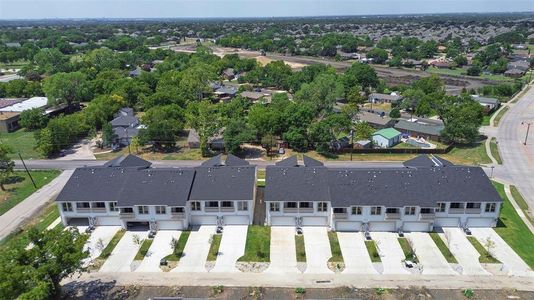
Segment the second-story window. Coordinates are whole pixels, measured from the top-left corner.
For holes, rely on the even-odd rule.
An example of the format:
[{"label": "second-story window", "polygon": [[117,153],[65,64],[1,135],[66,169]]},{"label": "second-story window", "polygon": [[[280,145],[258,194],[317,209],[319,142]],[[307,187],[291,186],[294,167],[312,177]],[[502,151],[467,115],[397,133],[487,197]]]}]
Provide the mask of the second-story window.
[{"label": "second-story window", "polygon": [[157,214],[166,214],[166,206],[157,206],[155,207],[156,213]]},{"label": "second-story window", "polygon": [[353,206],[351,209],[351,214],[354,215],[361,215],[362,213],[362,207],[360,206]]},{"label": "second-story window", "polygon": [[109,202],[109,209],[111,212],[115,212],[118,211],[117,202]]},{"label": "second-story window", "polygon": [[280,203],[278,202],[270,202],[270,211],[273,212],[279,212],[280,210]]},{"label": "second-story window", "polygon": [[148,206],[138,206],[138,213],[141,214],[147,214],[149,213],[149,209]]},{"label": "second-story window", "polygon": [[76,208],[79,209],[89,209],[90,207],[90,203],[88,202],[77,202],[76,204]]},{"label": "second-story window", "polygon": [[481,204],[479,203],[467,203],[466,208],[469,209],[479,209],[481,208]]},{"label": "second-story window", "polygon": [[284,204],[284,208],[297,208],[297,202],[285,202]]},{"label": "second-story window", "polygon": [[191,210],[194,211],[200,211],[201,209],[201,203],[197,201],[193,201],[192,203],[191,201]]},{"label": "second-story window", "polygon": [[184,212],[184,208],[182,207],[171,207],[171,213],[182,213]]},{"label": "second-story window", "polygon": [[453,202],[450,204],[450,208],[453,209],[462,209],[464,208],[463,203],[455,202]]},{"label": "second-story window", "polygon": [[326,202],[319,202],[318,205],[318,209],[317,207],[318,212],[327,212],[328,210],[328,203]]},{"label": "second-story window", "polygon": [[248,211],[248,202],[246,201],[239,201],[238,204],[238,210],[241,211]]},{"label": "second-story window", "polygon": [[437,205],[436,212],[446,212],[446,203],[442,202],[438,202]]},{"label": "second-story window", "polygon": [[416,211],[416,207],[405,207],[405,210],[404,214],[407,215],[415,215]]},{"label": "second-story window", "polygon": [[71,212],[73,211],[72,204],[69,202],[63,202],[62,205],[62,210],[65,212]]},{"label": "second-story window", "polygon": [[495,212],[496,210],[496,203],[486,203],[485,208],[485,212]]},{"label": "second-story window", "polygon": [[221,207],[226,208],[233,208],[233,202],[231,201],[222,201],[221,203]]},{"label": "second-story window", "polygon": [[120,208],[121,213],[130,214],[134,213],[133,212],[133,208],[131,207],[123,207],[125,208]]},{"label": "second-story window", "polygon": [[381,215],[381,211],[382,207],[378,206],[374,206],[372,207],[371,208],[371,215]]}]

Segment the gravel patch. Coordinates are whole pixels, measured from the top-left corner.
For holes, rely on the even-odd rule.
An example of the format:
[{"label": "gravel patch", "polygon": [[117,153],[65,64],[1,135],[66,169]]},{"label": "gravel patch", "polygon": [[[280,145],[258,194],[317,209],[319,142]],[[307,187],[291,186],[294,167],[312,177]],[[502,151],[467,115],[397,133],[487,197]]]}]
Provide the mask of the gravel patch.
[{"label": "gravel patch", "polygon": [[240,270],[241,272],[260,273],[264,271],[269,267],[270,263],[256,262],[237,262],[236,264],[236,268]]}]

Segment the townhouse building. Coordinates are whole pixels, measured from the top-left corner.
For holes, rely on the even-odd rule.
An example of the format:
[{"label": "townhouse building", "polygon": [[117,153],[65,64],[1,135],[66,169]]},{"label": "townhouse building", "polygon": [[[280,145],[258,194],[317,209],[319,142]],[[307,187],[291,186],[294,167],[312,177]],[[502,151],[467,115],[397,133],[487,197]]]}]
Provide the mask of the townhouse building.
[{"label": "townhouse building", "polygon": [[273,226],[327,226],[337,231],[431,231],[438,227],[496,227],[502,200],[481,167],[458,166],[437,157],[420,156],[404,163],[403,167],[370,169],[350,168],[327,168],[320,162],[304,156],[303,166],[293,157],[266,168],[265,200],[266,204],[266,224]]},{"label": "townhouse building", "polygon": [[90,225],[94,226],[117,225],[125,228],[140,227],[154,229],[183,229],[196,225],[251,224],[254,205],[256,173],[255,166],[250,166],[248,162],[231,155],[223,162],[220,155],[213,158],[194,168],[152,168],[151,163],[133,155],[127,155],[108,162],[101,167],[77,168],[56,199],[64,225]]}]

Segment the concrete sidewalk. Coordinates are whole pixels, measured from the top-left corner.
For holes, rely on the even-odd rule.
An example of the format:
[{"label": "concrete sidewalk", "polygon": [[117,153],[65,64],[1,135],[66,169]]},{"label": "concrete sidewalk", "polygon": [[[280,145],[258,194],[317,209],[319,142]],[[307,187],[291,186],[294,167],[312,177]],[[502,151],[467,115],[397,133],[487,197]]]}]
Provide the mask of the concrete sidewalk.
[{"label": "concrete sidewalk", "polygon": [[24,200],[1,216],[0,217],[0,236],[0,240],[7,236],[35,214],[40,211],[47,202],[55,197],[59,193],[73,173],[73,170],[69,170],[63,172],[51,182],[35,192]]}]

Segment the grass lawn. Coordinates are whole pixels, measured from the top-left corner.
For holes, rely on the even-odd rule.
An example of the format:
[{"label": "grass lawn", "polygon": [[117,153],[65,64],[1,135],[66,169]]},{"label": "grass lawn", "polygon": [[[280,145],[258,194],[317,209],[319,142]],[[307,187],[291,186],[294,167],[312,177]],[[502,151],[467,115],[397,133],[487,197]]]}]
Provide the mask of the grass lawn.
[{"label": "grass lawn", "polygon": [[534,268],[534,236],[519,216],[511,204],[504,191],[504,185],[495,182],[493,183],[504,202],[502,206],[498,223],[495,230],[508,245],[532,268]]},{"label": "grass lawn", "polygon": [[377,249],[375,241],[371,240],[369,241],[365,241],[365,244],[371,260],[373,263],[377,262],[381,262],[381,259]]},{"label": "grass lawn", "polygon": [[304,239],[304,235],[300,234],[302,235],[295,235],[296,252],[297,262],[306,262],[306,255]]},{"label": "grass lawn", "polygon": [[480,256],[479,257],[479,262],[482,263],[500,263],[500,261],[493,257],[484,247],[476,238],[472,236],[468,236],[467,238],[478,252],[479,252]]},{"label": "grass lawn", "polygon": [[182,232],[174,248],[174,253],[171,254],[165,257],[168,261],[179,261],[181,258],[188,239],[190,235],[190,231],[182,231]]},{"label": "grass lawn", "polygon": [[487,115],[484,115],[483,117],[482,126],[490,126],[490,120],[493,115],[498,111],[496,110],[494,110],[491,114]]},{"label": "grass lawn", "polygon": [[405,260],[407,260],[411,261],[415,263],[418,263],[418,261],[414,251],[413,250],[407,238],[398,238],[398,241],[401,246],[402,249],[405,256]]},{"label": "grass lawn", "polygon": [[[377,154],[371,153],[369,154],[353,154],[353,161],[405,161],[415,157],[415,154]],[[326,157],[320,154],[315,151],[309,151],[305,153],[301,153],[294,151],[290,149],[286,149],[286,157],[297,154],[298,159],[302,159],[302,155],[306,155],[310,157],[321,161],[330,160],[343,160],[347,161],[350,160],[350,153],[345,153],[337,155],[330,157]]]},{"label": "grass lawn", "polygon": [[519,191],[516,186],[511,185],[510,188],[511,193],[516,202],[532,224],[534,225],[534,218],[530,215],[528,210],[529,208],[527,203]]},{"label": "grass lawn", "polygon": [[271,228],[267,226],[252,225],[248,227],[246,244],[245,249],[245,254],[237,261],[244,262],[270,262],[270,250]]},{"label": "grass lawn", "polygon": [[25,60],[18,60],[13,62],[7,63],[0,63],[0,69],[20,69],[25,66],[29,64],[29,61]]},{"label": "grass lawn", "polygon": [[444,256],[448,263],[458,263],[456,259],[447,246],[443,240],[439,235],[438,233],[432,232],[434,233],[430,233],[430,235],[432,239],[439,249],[443,256]]},{"label": "grass lawn", "polygon": [[448,154],[440,155],[442,157],[450,161],[455,164],[461,164],[474,165],[487,164],[492,163],[490,159],[487,155],[485,147],[485,140],[482,140],[475,143],[468,145],[456,145]]},{"label": "grass lawn", "polygon": [[108,245],[104,248],[99,257],[99,259],[104,259],[108,258],[120,240],[121,240],[125,233],[125,231],[123,228],[116,233]]},{"label": "grass lawn", "polygon": [[4,143],[8,145],[12,148],[13,152],[9,156],[13,159],[19,159],[18,153],[19,151],[24,159],[37,159],[42,158],[42,155],[35,149],[36,143],[34,132],[28,131],[24,129],[18,129],[20,130],[10,133],[0,133],[0,142]]},{"label": "grass lawn", "polygon": [[[0,191],[0,215],[2,215],[25,199],[36,191],[27,173],[23,171],[15,171],[13,178],[13,183],[5,185],[6,191]],[[60,172],[55,170],[49,171],[31,171],[32,176],[36,184],[38,189],[47,184],[60,174]]]},{"label": "grass lawn", "polygon": [[490,142],[490,150],[492,155],[496,160],[499,163],[497,164],[502,164],[502,160],[499,153],[497,142],[496,138],[493,137]]},{"label": "grass lawn", "polygon": [[143,240],[142,244],[135,257],[134,260],[143,260],[147,253],[153,241],[153,239],[148,239]]},{"label": "grass lawn", "polygon": [[222,237],[222,234],[216,234],[211,236],[211,244],[207,259],[207,261],[216,261],[217,257],[219,253],[219,250]]},{"label": "grass lawn", "polygon": [[504,115],[509,109],[509,107],[504,107],[504,108],[499,111],[499,112],[495,117],[494,122],[494,126],[496,126],[497,127],[500,121]]},{"label": "grass lawn", "polygon": [[[32,220],[32,221],[25,225],[19,230],[12,233],[0,241],[0,249],[3,247],[9,247],[12,243],[17,242],[28,243],[28,238],[27,234],[29,229],[33,228],[37,229],[39,232],[45,230],[49,226],[60,216],[59,211],[56,204],[52,202],[47,206],[40,211]],[[63,228],[63,226],[61,223],[57,226]]]},{"label": "grass lawn", "polygon": [[257,172],[257,186],[259,187],[263,187],[265,186],[265,182],[266,170],[264,169],[258,169]]},{"label": "grass lawn", "polygon": [[328,237],[329,239],[332,256],[329,260],[329,262],[333,262],[340,263],[344,262],[337,235],[337,233],[332,231],[328,231]]},{"label": "grass lawn", "polygon": [[466,75],[466,70],[462,69],[463,68],[448,69],[444,69],[432,67],[429,67],[425,70],[428,72],[434,74],[452,75],[455,76],[462,76]]}]

